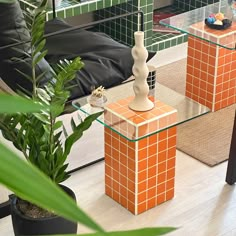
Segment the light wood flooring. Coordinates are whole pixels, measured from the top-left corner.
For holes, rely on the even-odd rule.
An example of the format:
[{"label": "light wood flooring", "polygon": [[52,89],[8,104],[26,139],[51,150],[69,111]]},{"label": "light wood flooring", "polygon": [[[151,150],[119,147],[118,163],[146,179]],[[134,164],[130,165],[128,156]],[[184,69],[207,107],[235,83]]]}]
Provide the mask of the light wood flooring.
[{"label": "light wood flooring", "polygon": [[[93,218],[98,223],[107,230],[121,230],[157,226],[174,226],[179,228],[169,236],[236,236],[236,193],[235,186],[230,186],[225,183],[225,178],[227,161],[212,168],[205,165],[183,153],[177,151],[176,180],[176,185],[175,198],[136,217],[104,194],[104,163],[102,162],[75,173],[64,183],[71,187],[76,193],[79,206]],[[98,127],[94,127],[89,132],[75,149],[71,158],[70,157],[71,168],[92,157],[102,155],[103,151],[102,146],[103,139],[97,134],[92,136],[93,138],[88,139],[89,135]],[[0,236],[13,236],[10,216],[0,220]],[[78,233],[90,232],[84,227],[79,225]],[[84,154],[89,152],[94,149],[90,157]],[[184,48],[179,51],[183,52]]]}]

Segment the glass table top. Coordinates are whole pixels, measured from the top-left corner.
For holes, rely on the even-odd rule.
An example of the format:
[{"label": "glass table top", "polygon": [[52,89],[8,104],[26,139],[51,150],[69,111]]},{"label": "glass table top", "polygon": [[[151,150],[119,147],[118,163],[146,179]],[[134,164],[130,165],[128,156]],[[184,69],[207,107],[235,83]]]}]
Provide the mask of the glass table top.
[{"label": "glass table top", "polygon": [[[137,141],[154,134],[162,131],[168,128],[172,127],[190,120],[200,116],[209,112],[210,112],[210,109],[182,95],[158,83],[157,83],[155,87],[155,91],[154,100],[156,101],[158,100],[176,109],[177,111],[177,121],[163,128],[158,128],[153,131],[149,133],[145,133],[137,138],[131,135],[127,134],[125,135],[117,129],[115,124],[109,124],[109,125],[104,122],[104,115],[100,116],[97,120],[99,122],[110,129],[119,134],[126,139],[130,141]],[[88,102],[90,96],[80,98],[72,102],[73,106],[87,115],[95,113],[103,110],[106,111],[106,106],[117,101],[134,95],[133,88],[133,81],[131,81],[107,90],[106,89],[105,94],[107,101],[105,104],[104,108],[92,107]],[[139,116],[138,112],[134,116]]]},{"label": "glass table top", "polygon": [[[207,41],[230,50],[235,50],[236,36],[236,22],[233,18],[233,11],[230,6],[227,0],[222,0],[222,1],[203,7],[190,11],[168,18],[161,20],[160,23],[161,24],[187,34]],[[218,30],[209,28],[205,23],[205,19],[211,14],[216,14],[220,12],[223,13],[226,18],[232,20],[232,24],[229,28],[222,30]]]}]

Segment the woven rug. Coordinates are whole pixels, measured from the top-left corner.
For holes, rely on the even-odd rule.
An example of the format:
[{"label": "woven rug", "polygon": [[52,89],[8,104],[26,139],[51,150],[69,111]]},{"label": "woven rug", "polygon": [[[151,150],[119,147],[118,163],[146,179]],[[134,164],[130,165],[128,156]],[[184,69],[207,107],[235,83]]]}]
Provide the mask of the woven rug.
[{"label": "woven rug", "polygon": [[[214,166],[228,159],[230,145],[233,126],[234,117],[235,113],[236,105],[232,105],[228,107],[216,112],[207,114],[201,117],[197,118],[193,120],[177,126],[177,149],[210,166]],[[180,93],[184,94],[185,89],[186,67],[186,59],[184,59],[158,68],[157,77],[158,82]]]}]

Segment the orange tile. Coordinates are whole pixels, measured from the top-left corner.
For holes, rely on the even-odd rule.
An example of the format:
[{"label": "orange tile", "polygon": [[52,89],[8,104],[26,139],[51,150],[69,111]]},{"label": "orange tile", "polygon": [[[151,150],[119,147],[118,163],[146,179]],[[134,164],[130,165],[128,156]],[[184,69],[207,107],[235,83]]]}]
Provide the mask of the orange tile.
[{"label": "orange tile", "polygon": [[106,175],[111,176],[112,170],[111,172],[111,167],[105,164],[105,171]]},{"label": "orange tile", "polygon": [[127,155],[128,151],[128,149],[127,145],[122,142],[120,142],[119,150],[122,154]]},{"label": "orange tile", "polygon": [[176,136],[173,136],[169,138],[168,141],[168,148],[173,147],[177,146],[176,145]]},{"label": "orange tile", "polygon": [[111,154],[111,146],[105,143],[105,153],[110,156]]},{"label": "orange tile", "polygon": [[172,158],[168,160],[167,163],[167,169],[170,169],[175,167],[176,159],[174,158]]},{"label": "orange tile", "polygon": [[140,149],[144,148],[148,146],[148,140],[149,139],[145,138],[139,141],[138,142],[138,148]]},{"label": "orange tile", "polygon": [[105,159],[106,165],[111,167],[112,165],[112,160],[111,156],[105,154]]},{"label": "orange tile", "polygon": [[155,176],[151,178],[149,178],[147,182],[148,182],[148,188],[156,187],[157,185],[157,177]]},{"label": "orange tile", "polygon": [[110,187],[106,186],[105,187],[105,194],[112,198],[113,194],[112,196],[112,189]]},{"label": "orange tile", "polygon": [[160,118],[159,123],[160,130],[161,129],[163,129],[167,127],[168,125],[168,121],[167,117],[162,117],[164,118]]},{"label": "orange tile", "polygon": [[148,169],[148,178],[152,178],[152,177],[156,176],[157,172],[157,170],[156,166],[154,166],[149,168]]},{"label": "orange tile", "polygon": [[128,158],[133,159],[134,161],[135,157],[135,150],[129,147],[128,148]]},{"label": "orange tile", "polygon": [[138,182],[141,182],[147,179],[147,170],[145,170],[138,173]]},{"label": "orange tile", "polygon": [[114,146],[111,151],[112,153],[112,157],[115,159],[119,159],[119,156],[120,154],[117,148],[116,150]]},{"label": "orange tile", "polygon": [[127,154],[120,153],[120,160],[119,158],[120,162],[121,163],[126,166],[127,164]]},{"label": "orange tile", "polygon": [[135,124],[139,124],[145,121],[144,119],[139,116],[136,116],[132,118],[131,121]]},{"label": "orange tile", "polygon": [[126,188],[128,187],[128,180],[125,176],[121,175],[120,176],[120,184],[122,188],[122,186]]},{"label": "orange tile", "polygon": [[153,166],[157,164],[157,155],[153,155],[149,157],[148,160],[148,165],[149,167]]},{"label": "orange tile", "polygon": [[167,146],[167,140],[165,140],[158,143],[158,151],[161,152],[165,150],[166,150]]},{"label": "orange tile", "polygon": [[131,159],[128,159],[128,166],[129,170],[135,171],[136,169],[135,170],[136,165],[135,167],[135,161]]},{"label": "orange tile", "polygon": [[149,149],[145,148],[138,151],[138,157],[139,161],[147,158],[147,150]]},{"label": "orange tile", "polygon": [[159,133],[159,141],[160,141],[167,138],[167,130],[165,130]]},{"label": "orange tile", "polygon": [[209,66],[208,69],[208,73],[212,75],[216,75],[215,74],[216,71],[214,66]]},{"label": "orange tile", "polygon": [[154,188],[148,189],[147,194],[148,198],[147,196],[147,199],[150,199],[156,196],[157,192],[156,194],[156,187],[152,187]]},{"label": "orange tile", "polygon": [[166,198],[165,197],[165,193],[158,195],[157,198],[157,204],[161,204],[161,203],[165,202]]},{"label": "orange tile", "polygon": [[151,135],[151,136],[147,138],[148,140],[149,145],[150,144],[154,144],[158,142],[157,141],[158,134],[153,134],[155,135]]},{"label": "orange tile", "polygon": [[120,196],[120,203],[123,207],[128,208],[128,202],[127,198],[126,198],[122,196]]},{"label": "orange tile", "polygon": [[175,177],[175,170],[173,167],[171,170],[170,168],[167,172],[167,180]]},{"label": "orange tile", "polygon": [[172,189],[166,192],[166,200],[169,200],[173,198],[174,196],[174,189]]},{"label": "orange tile", "polygon": [[120,202],[120,196],[118,192],[114,191],[113,192],[113,196],[112,197],[115,201]]},{"label": "orange tile", "polygon": [[148,124],[145,124],[139,127],[138,128],[138,136],[141,137],[146,135],[150,133]]},{"label": "orange tile", "polygon": [[169,180],[166,182],[166,187],[167,191],[174,188],[174,184],[175,184],[174,178]]},{"label": "orange tile", "polygon": [[156,200],[156,198],[151,198],[153,199],[149,199],[147,203],[147,208],[150,209],[156,206],[157,205]]},{"label": "orange tile", "polygon": [[147,200],[147,192],[145,191],[146,192],[139,193],[138,196],[138,203],[139,203],[143,202]]},{"label": "orange tile", "polygon": [[143,160],[138,162],[138,170],[139,172],[147,169],[147,161],[148,163],[147,159],[145,159]]},{"label": "orange tile", "polygon": [[214,66],[215,66],[216,60],[216,58],[211,56],[209,56],[209,65]]},{"label": "orange tile", "polygon": [[157,189],[157,193],[158,195],[166,191],[166,183],[165,182],[163,183],[158,184]]},{"label": "orange tile", "polygon": [[138,207],[138,214],[140,214],[146,211],[147,210],[147,206],[146,202],[139,204]]},{"label": "orange tile", "polygon": [[138,192],[140,193],[147,190],[147,181],[146,180],[144,181],[139,183],[138,186]]},{"label": "orange tile", "polygon": [[158,155],[158,161],[159,163],[165,161],[167,158],[167,151],[161,151],[163,152],[159,152]]},{"label": "orange tile", "polygon": [[153,155],[157,154],[157,147],[158,149],[156,142],[155,144],[148,147],[148,154],[149,156],[153,156]]},{"label": "orange tile", "polygon": [[128,174],[128,180],[129,178],[128,183],[128,188],[133,190],[135,187],[135,183],[134,185],[135,179],[135,172],[131,171],[129,171]]},{"label": "orange tile", "polygon": [[112,187],[112,180],[110,176],[106,175],[105,176],[105,182],[106,186],[110,187],[111,189]]},{"label": "orange tile", "polygon": [[162,172],[164,173],[158,173],[157,179],[158,185],[164,182],[165,180],[166,182],[166,172]]},{"label": "orange tile", "polygon": [[113,190],[114,190],[119,193],[120,191],[120,186],[118,182],[114,181],[113,182],[112,184],[114,185],[112,186]]},{"label": "orange tile", "polygon": [[123,176],[127,177],[128,175],[128,169],[126,165],[120,165],[119,168],[120,168],[120,172]]},{"label": "orange tile", "polygon": [[128,209],[131,213],[135,214],[135,206],[133,202],[128,201]]},{"label": "orange tile", "polygon": [[119,174],[120,176],[119,172],[114,169],[113,168],[112,174],[112,178],[118,182],[119,182]]},{"label": "orange tile", "polygon": [[209,55],[215,58],[216,56],[216,46],[210,46],[209,51]]},{"label": "orange tile", "polygon": [[176,135],[177,127],[176,126],[169,129],[168,130],[168,135],[171,136]]},{"label": "orange tile", "polygon": [[168,158],[175,157],[176,155],[176,148],[174,147],[169,149],[168,148],[167,154],[168,152]]},{"label": "orange tile", "polygon": [[166,171],[166,162],[161,162],[163,163],[159,163],[158,166],[158,173],[161,173]]},{"label": "orange tile", "polygon": [[128,191],[128,200],[131,202],[135,202],[135,196],[134,192]]}]

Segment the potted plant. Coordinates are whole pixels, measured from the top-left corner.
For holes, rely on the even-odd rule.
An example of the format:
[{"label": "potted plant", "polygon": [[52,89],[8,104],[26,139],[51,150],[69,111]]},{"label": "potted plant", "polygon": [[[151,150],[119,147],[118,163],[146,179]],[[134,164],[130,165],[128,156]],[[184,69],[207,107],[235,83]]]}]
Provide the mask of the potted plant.
[{"label": "potted plant", "polygon": [[[21,151],[26,160],[35,166],[48,176],[52,181],[58,185],[69,177],[69,175],[66,170],[68,165],[66,162],[68,156],[73,145],[82,135],[85,130],[89,128],[94,120],[101,115],[101,112],[87,117],[78,124],[71,118],[72,134],[68,135],[62,121],[57,120],[64,110],[67,101],[70,95],[68,86],[68,82],[74,79],[76,73],[84,65],[78,57],[71,61],[62,61],[51,72],[52,80],[42,87],[38,86],[38,82],[46,72],[44,71],[41,75],[36,75],[36,66],[42,59],[46,55],[44,34],[45,14],[45,8],[47,1],[44,0],[38,9],[33,10],[28,20],[31,20],[29,31],[31,35],[30,49],[29,52],[24,52],[30,58],[32,71],[31,75],[25,75],[26,78],[32,82],[32,95],[20,93],[21,96],[29,98],[35,102],[45,105],[47,109],[37,113],[17,113],[12,115],[6,114],[0,116],[0,130],[2,131],[3,137],[12,142],[15,147]],[[11,195],[11,211],[13,224],[15,235],[41,235],[69,233],[77,233],[77,224],[62,217],[57,215],[53,212],[45,210],[15,195]],[[66,186],[60,185],[63,190],[75,200],[75,193]],[[61,137],[64,132],[65,140],[63,143]],[[19,57],[12,59],[22,61]],[[19,73],[24,73],[20,70]],[[37,187],[42,189],[42,186]]]}]

